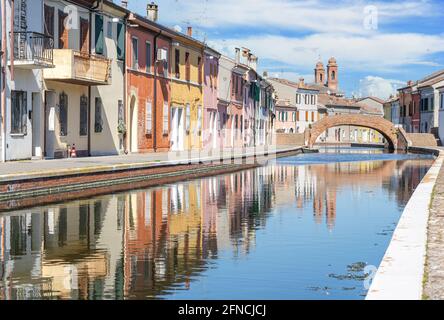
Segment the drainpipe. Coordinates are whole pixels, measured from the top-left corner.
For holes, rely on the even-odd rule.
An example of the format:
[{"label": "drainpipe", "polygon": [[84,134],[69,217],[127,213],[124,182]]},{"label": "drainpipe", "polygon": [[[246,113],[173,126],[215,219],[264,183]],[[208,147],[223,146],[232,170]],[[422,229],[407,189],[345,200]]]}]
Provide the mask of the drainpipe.
[{"label": "drainpipe", "polygon": [[158,37],[162,34],[162,30],[158,30],[160,31],[155,35],[154,40],[154,55],[153,59],[154,63],[154,92],[153,90],[154,98],[153,96],[154,101],[153,116],[154,120],[153,135],[153,146],[154,152],[157,152],[157,62],[158,64],[157,55],[157,41]]},{"label": "drainpipe", "polygon": [[[124,83],[123,92],[123,121],[126,125],[127,113],[127,92],[128,88],[127,65],[127,60],[126,62],[127,57],[128,33],[127,35],[128,28],[127,23],[129,15],[130,14],[126,14],[124,20],[125,23],[123,24],[125,29],[124,31],[125,37],[124,45],[123,68],[123,85]],[[129,135],[125,132],[122,136],[123,151],[125,154],[125,150],[127,150],[127,146],[126,137]]]},{"label": "drainpipe", "polygon": [[124,102],[124,121],[126,125],[126,129],[124,141],[124,151],[126,154],[130,152],[130,135],[128,134],[128,130],[131,130],[130,125],[130,119],[131,115],[130,112],[130,108],[128,105],[129,101],[127,96],[129,91],[128,88],[128,67],[129,61],[127,61],[128,57],[129,41],[129,33],[128,29],[130,26],[126,24],[125,25],[125,55],[124,59],[125,63],[125,67],[124,68],[125,72],[124,83],[125,81]]},{"label": "drainpipe", "polygon": [[1,68],[1,128],[1,144],[2,148],[1,161],[4,162],[6,161],[6,130],[5,125],[6,103],[6,71],[7,59],[6,24],[6,0],[0,0],[1,2],[2,29],[2,42],[1,40],[2,48],[2,52],[1,59],[2,57]]},{"label": "drainpipe", "polygon": [[14,81],[14,13],[15,7],[14,0],[11,0],[10,19],[10,67],[10,73],[11,81]]},{"label": "drainpipe", "polygon": [[[89,158],[91,155],[91,133],[92,129],[91,128],[92,124],[91,117],[91,106],[92,108],[91,99],[92,94],[91,91],[91,86],[88,86],[88,140],[87,144],[88,154]],[[92,12],[97,10],[101,4],[103,0],[98,0],[91,8],[89,11],[89,54],[92,54],[92,32],[93,28],[92,19]]]}]

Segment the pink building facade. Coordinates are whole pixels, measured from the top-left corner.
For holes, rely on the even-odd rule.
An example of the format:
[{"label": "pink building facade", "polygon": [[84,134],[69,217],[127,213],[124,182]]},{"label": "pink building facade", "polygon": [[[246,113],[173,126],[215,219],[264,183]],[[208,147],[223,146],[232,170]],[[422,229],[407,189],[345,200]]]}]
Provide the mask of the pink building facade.
[{"label": "pink building facade", "polygon": [[218,78],[220,53],[210,48],[206,48],[204,54],[204,95],[203,99],[204,103],[204,118],[203,145],[205,149],[218,149],[223,147],[223,136],[221,119],[224,115],[223,108],[219,111],[218,104]]}]

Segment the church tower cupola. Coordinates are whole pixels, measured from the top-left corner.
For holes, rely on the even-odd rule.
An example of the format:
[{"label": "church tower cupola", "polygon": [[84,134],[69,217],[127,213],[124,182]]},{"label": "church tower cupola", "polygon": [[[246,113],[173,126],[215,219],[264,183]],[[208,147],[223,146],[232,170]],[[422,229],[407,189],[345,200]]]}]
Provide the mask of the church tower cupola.
[{"label": "church tower cupola", "polygon": [[338,91],[338,65],[336,59],[333,57],[329,59],[327,67],[327,71],[328,75],[327,84],[328,88],[334,91]]},{"label": "church tower cupola", "polygon": [[320,60],[316,65],[315,70],[315,83],[318,84],[323,85],[325,82],[325,69],[323,64]]}]

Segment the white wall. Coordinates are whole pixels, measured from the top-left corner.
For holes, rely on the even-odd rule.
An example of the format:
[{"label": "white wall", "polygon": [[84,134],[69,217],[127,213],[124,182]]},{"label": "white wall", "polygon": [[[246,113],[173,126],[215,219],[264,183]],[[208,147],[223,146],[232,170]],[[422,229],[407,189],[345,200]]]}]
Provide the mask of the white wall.
[{"label": "white wall", "polygon": [[[13,135],[10,133],[11,129],[11,90],[27,91],[27,106],[28,114],[32,109],[32,92],[42,92],[42,70],[33,70],[21,69],[16,66],[14,69],[14,79],[11,78],[10,68],[6,68],[7,72],[7,88],[6,115],[5,119],[6,123],[6,160],[13,160],[27,159],[32,157],[32,123],[28,115],[27,119],[27,133],[23,135]],[[28,27],[27,31],[42,32],[43,25],[42,20],[43,13],[42,10],[42,0],[27,0],[27,23]],[[7,1],[7,14],[6,21],[9,22],[11,10],[10,1]],[[9,35],[11,25],[7,22],[7,32]],[[8,40],[8,52],[11,52],[9,45]],[[41,100],[41,105],[44,103]],[[34,116],[38,116],[36,113]]]},{"label": "white wall", "polygon": [[[91,89],[91,125],[90,129],[91,135],[91,155],[95,156],[104,155],[114,155],[120,153],[120,140],[117,129],[118,127],[118,101],[121,100],[123,104],[124,96],[124,74],[125,62],[117,59],[117,23],[112,23],[112,18],[104,16],[104,55],[112,61],[111,67],[112,77],[110,85],[93,87]],[[96,133],[94,129],[95,117],[95,97],[101,97],[103,106],[102,112],[103,128],[102,132]],[[108,22],[111,22],[112,34],[112,38],[108,37]],[[94,41],[92,41],[92,52],[94,52]],[[93,14],[93,23],[93,27],[95,24],[95,16]],[[93,40],[95,37],[94,32],[92,32]]]}]

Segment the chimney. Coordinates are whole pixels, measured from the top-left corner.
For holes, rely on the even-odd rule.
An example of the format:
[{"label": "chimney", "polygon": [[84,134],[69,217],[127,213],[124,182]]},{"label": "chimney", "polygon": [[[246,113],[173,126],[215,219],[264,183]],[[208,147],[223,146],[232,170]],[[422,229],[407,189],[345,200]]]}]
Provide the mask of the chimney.
[{"label": "chimney", "polygon": [[121,5],[123,8],[127,8],[128,6],[128,1],[127,0],[123,0],[121,1]]},{"label": "chimney", "polygon": [[268,78],[268,73],[269,72],[265,71],[263,73],[263,78],[266,79]]},{"label": "chimney", "polygon": [[188,26],[187,31],[187,35],[190,37],[192,37],[193,33],[193,29],[192,26]]},{"label": "chimney", "polygon": [[153,2],[152,2],[147,5],[147,18],[152,21],[155,22],[157,22],[158,18],[158,5]]},{"label": "chimney", "polygon": [[304,78],[300,78],[299,81],[299,87],[304,87],[305,83],[304,82]]},{"label": "chimney", "polygon": [[236,64],[239,64],[240,62],[240,48],[235,48],[235,60]]},{"label": "chimney", "polygon": [[248,62],[249,67],[253,69],[255,71],[257,71],[258,61],[258,57],[255,57],[257,56],[251,54],[250,56],[249,63]]}]

